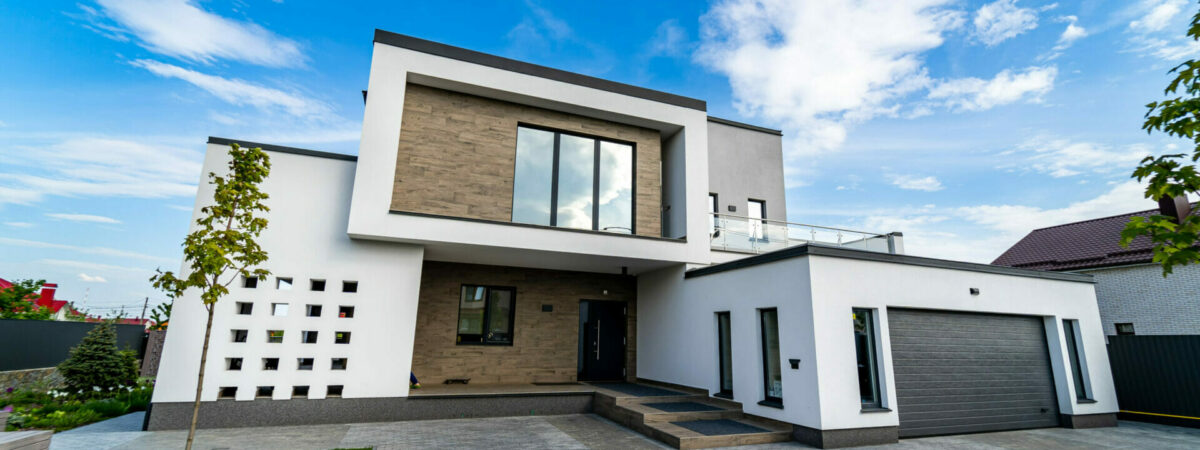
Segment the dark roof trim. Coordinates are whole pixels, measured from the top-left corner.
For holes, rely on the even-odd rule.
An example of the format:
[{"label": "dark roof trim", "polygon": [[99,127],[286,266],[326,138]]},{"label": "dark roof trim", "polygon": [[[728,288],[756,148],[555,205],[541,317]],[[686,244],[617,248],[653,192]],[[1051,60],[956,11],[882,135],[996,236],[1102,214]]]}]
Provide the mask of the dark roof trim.
[{"label": "dark roof trim", "polygon": [[693,278],[803,256],[822,256],[938,268],[995,274],[1075,282],[1094,283],[1093,276],[1081,274],[1039,271],[1000,266],[885,253],[809,244],[783,249],[729,262],[691,270],[684,273],[685,278]]},{"label": "dark roof trim", "polygon": [[248,141],[209,136],[208,144],[228,145],[232,143],[236,143],[244,147],[257,147],[267,151],[325,158],[348,161],[357,161],[357,156],[345,154],[327,152],[283,146],[259,143]]},{"label": "dark roof trim", "polygon": [[577,85],[702,111],[707,111],[705,101],[580,74],[515,60],[400,34],[375,29],[374,42],[471,63]]},{"label": "dark roof trim", "polygon": [[783,135],[782,131],[749,124],[711,116],[707,116],[708,121],[725,125],[771,134],[781,136]]}]

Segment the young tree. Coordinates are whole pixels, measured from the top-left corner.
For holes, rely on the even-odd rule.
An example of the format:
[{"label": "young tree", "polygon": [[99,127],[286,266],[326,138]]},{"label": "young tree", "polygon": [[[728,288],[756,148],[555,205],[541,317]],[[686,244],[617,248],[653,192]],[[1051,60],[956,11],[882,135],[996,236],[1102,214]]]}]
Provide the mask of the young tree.
[{"label": "young tree", "polygon": [[186,237],[183,244],[184,258],[188,271],[183,277],[177,277],[174,273],[158,271],[151,279],[155,287],[161,289],[172,299],[177,299],[189,289],[196,289],[207,312],[207,320],[202,349],[192,416],[186,447],[190,450],[194,440],[214,313],[215,304],[228,292],[228,285],[241,276],[266,277],[270,272],[257,266],[267,261],[268,255],[255,241],[267,225],[267,219],[255,215],[270,210],[263,202],[269,196],[259,190],[259,184],[269,175],[270,163],[268,155],[260,148],[243,148],[236,144],[230,144],[228,173],[222,176],[209,172],[210,184],[214,185],[213,204],[202,208],[200,217],[196,222],[197,228]]},{"label": "young tree", "polygon": [[165,331],[167,328],[171,310],[173,303],[165,302],[156,306],[151,312],[150,320],[153,324],[147,329],[155,331]]},{"label": "young tree", "polygon": [[[1164,95],[1172,98],[1148,104],[1143,129],[1150,133],[1157,131],[1173,136],[1190,140],[1195,144],[1190,158],[1184,153],[1144,158],[1131,175],[1139,181],[1148,179],[1144,197],[1157,201],[1171,201],[1177,198],[1185,198],[1187,194],[1200,192],[1200,175],[1195,164],[1200,158],[1200,61],[1192,59],[1174,67],[1169,73],[1177,74],[1164,91]],[[1175,217],[1159,214],[1147,218],[1133,217],[1122,232],[1120,244],[1126,248],[1136,237],[1147,236],[1153,244],[1153,261],[1162,265],[1164,278],[1172,272],[1174,267],[1200,262],[1200,252],[1196,247],[1200,229],[1200,217],[1189,214]],[[1200,12],[1193,17],[1187,36],[1200,42]]]},{"label": "young tree", "polygon": [[49,308],[42,308],[36,305],[37,294],[45,283],[45,280],[37,280],[28,279],[13,281],[12,286],[0,290],[0,318],[7,319],[49,320],[53,314]]}]

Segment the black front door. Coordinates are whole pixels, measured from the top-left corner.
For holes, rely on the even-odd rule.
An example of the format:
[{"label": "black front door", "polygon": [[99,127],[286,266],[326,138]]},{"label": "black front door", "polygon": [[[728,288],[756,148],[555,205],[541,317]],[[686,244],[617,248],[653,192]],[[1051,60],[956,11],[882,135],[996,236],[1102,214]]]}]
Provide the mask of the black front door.
[{"label": "black front door", "polygon": [[581,338],[579,379],[591,381],[614,380],[624,380],[625,373],[626,303],[617,301],[582,300],[580,312],[580,330]]}]

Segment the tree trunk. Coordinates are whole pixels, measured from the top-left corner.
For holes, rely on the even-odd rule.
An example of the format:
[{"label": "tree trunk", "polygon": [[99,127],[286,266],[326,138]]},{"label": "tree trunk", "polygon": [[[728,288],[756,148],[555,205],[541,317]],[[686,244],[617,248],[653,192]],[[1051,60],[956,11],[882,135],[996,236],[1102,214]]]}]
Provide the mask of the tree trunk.
[{"label": "tree trunk", "polygon": [[207,312],[207,320],[200,362],[196,392],[191,421],[186,443],[186,450],[191,450],[196,430],[201,399],[202,388],[204,379],[206,361],[214,315],[214,305],[205,305]]}]

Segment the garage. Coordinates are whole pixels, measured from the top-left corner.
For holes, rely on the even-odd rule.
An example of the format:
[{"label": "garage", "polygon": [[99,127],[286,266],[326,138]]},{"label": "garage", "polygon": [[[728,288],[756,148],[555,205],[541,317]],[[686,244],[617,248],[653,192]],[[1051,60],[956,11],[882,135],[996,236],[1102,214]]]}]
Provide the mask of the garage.
[{"label": "garage", "polygon": [[1036,317],[903,309],[888,309],[888,321],[898,407],[900,438],[1059,426],[1059,419],[1053,377],[1042,318]]}]

